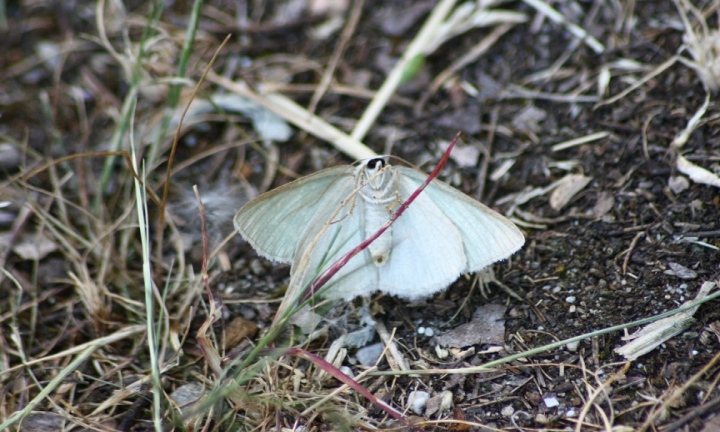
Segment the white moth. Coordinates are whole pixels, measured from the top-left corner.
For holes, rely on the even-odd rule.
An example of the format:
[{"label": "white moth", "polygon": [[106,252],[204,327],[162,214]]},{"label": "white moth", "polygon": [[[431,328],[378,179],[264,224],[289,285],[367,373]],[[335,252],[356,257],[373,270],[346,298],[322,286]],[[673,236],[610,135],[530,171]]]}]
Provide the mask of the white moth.
[{"label": "white moth", "polygon": [[[400,166],[390,166],[384,158],[362,160],[356,168],[345,166],[333,167],[294,181],[260,196],[243,206],[234,218],[235,227],[260,255],[273,261],[292,263],[290,287],[286,296],[297,295],[322,271],[374,233],[389,220],[393,212],[427,179],[427,175],[414,169]],[[462,274],[480,270],[497,261],[507,258],[524,244],[523,234],[510,220],[441,181],[433,180],[391,227],[333,276],[322,294],[324,298],[349,300],[357,296],[366,296],[377,291],[409,299],[426,297],[444,289]]]}]

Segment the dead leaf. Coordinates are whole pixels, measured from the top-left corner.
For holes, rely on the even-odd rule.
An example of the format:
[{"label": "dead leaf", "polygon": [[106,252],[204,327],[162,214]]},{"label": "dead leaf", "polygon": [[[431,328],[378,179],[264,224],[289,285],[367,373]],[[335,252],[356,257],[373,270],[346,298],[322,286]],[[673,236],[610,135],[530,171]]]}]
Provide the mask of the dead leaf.
[{"label": "dead leaf", "polygon": [[471,322],[460,326],[444,334],[437,337],[438,344],[442,346],[460,348],[483,343],[487,344],[502,345],[504,342],[504,337],[505,329],[503,316],[506,310],[505,306],[493,304],[488,304],[477,308],[474,314]]},{"label": "dead leaf", "polygon": [[680,264],[673,262],[669,262],[668,264],[670,268],[663,273],[673,276],[672,275],[676,276],[681,279],[690,280],[694,279],[698,276],[696,272]]},{"label": "dead leaf", "polygon": [[602,191],[598,196],[597,200],[593,209],[593,216],[598,219],[602,217],[612,210],[615,203],[614,195],[610,192],[606,191]]},{"label": "dead leaf", "polygon": [[555,210],[560,210],[580,191],[588,185],[592,179],[592,177],[588,177],[581,174],[568,174],[559,181],[557,186],[550,196],[550,206]]},{"label": "dead leaf", "polygon": [[39,260],[51,253],[57,250],[57,245],[44,234],[28,234],[22,236],[21,240],[13,247],[13,251],[24,260]]},{"label": "dead leaf", "polygon": [[547,118],[547,112],[532,105],[529,105],[521,111],[513,118],[511,123],[517,131],[529,133],[539,133],[542,129],[539,123]]},{"label": "dead leaf", "polygon": [[703,428],[700,432],[716,432],[720,430],[720,415],[715,415],[714,417],[708,420],[705,424]]},{"label": "dead leaf", "polygon": [[[450,155],[450,159],[457,163],[458,167],[474,167],[477,163],[481,152],[479,148],[473,145],[467,145],[463,146],[458,146],[454,147]],[[449,142],[444,141],[439,143],[439,147],[443,152],[447,150]]]},{"label": "dead leaf", "polygon": [[236,317],[231,321],[226,329],[226,348],[232,349],[245,338],[252,338],[257,332],[258,328],[257,324],[241,317]]}]

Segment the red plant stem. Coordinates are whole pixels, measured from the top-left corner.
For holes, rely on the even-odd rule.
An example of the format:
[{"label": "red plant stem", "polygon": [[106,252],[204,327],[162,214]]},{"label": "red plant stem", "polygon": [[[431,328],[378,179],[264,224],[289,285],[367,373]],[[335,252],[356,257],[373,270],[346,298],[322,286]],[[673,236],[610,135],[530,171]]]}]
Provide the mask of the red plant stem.
[{"label": "red plant stem", "polygon": [[421,186],[417,188],[380,229],[334,263],[326,270],[317,277],[302,297],[300,302],[304,302],[317,292],[322,287],[344,266],[356,255],[368,247],[374,241],[384,233],[405,211],[409,206],[439,173],[446,163],[452,150],[460,137],[460,133],[458,133],[448,147],[438,164]]},{"label": "red plant stem", "polygon": [[289,356],[296,356],[309,361],[315,364],[323,370],[349,387],[366,397],[369,401],[386,412],[394,418],[404,423],[408,427],[414,430],[420,430],[408,420],[398,411],[388,404],[381,400],[376,398],[374,394],[350,377],[345,374],[336,367],[324,359],[301,348],[293,347],[287,350],[285,354]]}]

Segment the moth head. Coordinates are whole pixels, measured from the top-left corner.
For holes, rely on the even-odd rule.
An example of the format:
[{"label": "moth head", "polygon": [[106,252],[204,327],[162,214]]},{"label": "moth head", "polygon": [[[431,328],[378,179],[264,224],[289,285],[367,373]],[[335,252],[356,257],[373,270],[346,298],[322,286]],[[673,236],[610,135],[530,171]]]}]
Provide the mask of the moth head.
[{"label": "moth head", "polygon": [[368,160],[365,166],[367,171],[369,175],[373,175],[383,169],[387,165],[387,161],[381,157],[373,158]]},{"label": "moth head", "polygon": [[369,193],[370,190],[375,191],[384,191],[392,189],[396,178],[396,174],[390,165],[388,164],[387,157],[377,157],[365,160],[357,167],[355,173],[358,186],[366,186],[365,191],[360,194]]}]

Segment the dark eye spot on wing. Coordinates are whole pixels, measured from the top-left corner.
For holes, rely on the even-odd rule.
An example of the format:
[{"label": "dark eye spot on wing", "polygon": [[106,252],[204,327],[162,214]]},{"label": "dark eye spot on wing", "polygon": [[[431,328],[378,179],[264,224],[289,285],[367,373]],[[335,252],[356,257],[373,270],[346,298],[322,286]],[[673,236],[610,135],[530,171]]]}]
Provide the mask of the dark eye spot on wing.
[{"label": "dark eye spot on wing", "polygon": [[370,169],[378,169],[384,167],[386,162],[383,158],[373,158],[375,159],[370,159],[367,163],[367,167]]}]

